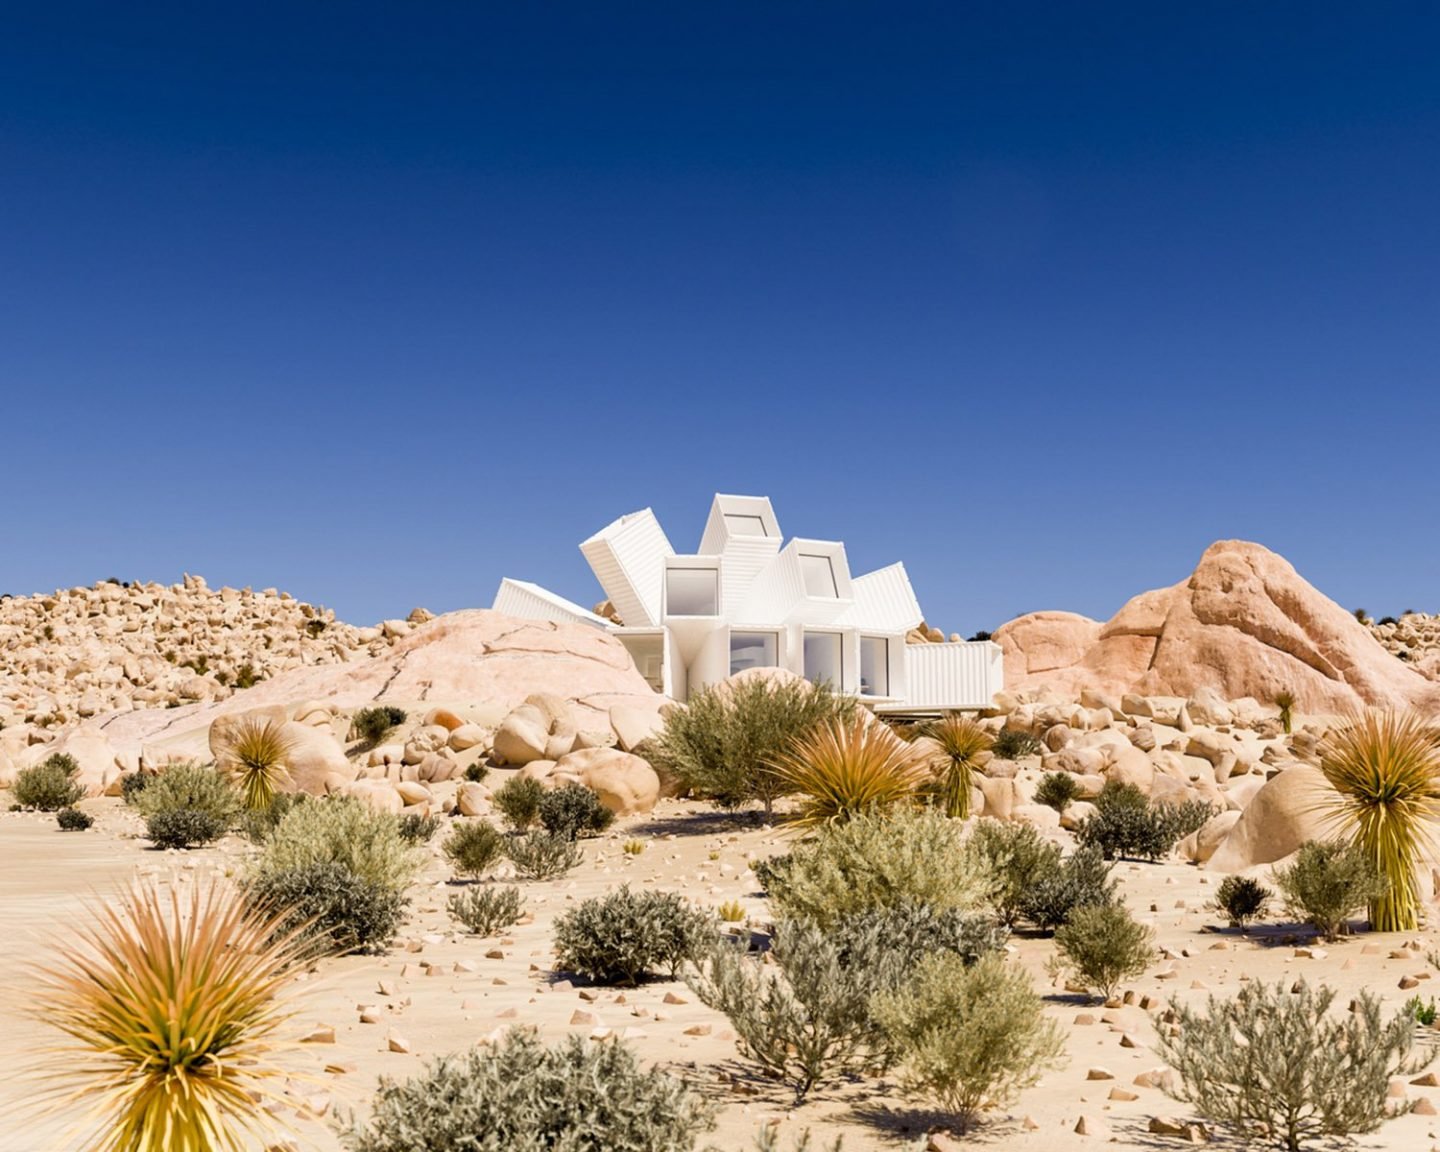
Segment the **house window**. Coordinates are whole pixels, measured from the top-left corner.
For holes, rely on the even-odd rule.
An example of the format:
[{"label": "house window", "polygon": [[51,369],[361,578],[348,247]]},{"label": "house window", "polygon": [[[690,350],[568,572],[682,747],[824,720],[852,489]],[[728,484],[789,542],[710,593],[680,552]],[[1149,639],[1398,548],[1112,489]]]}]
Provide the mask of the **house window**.
[{"label": "house window", "polygon": [[889,644],[886,637],[876,636],[861,636],[860,641],[860,693],[865,696],[886,696],[890,695],[889,672]]},{"label": "house window", "polygon": [[842,685],[842,636],[837,633],[806,633],[804,640],[804,674],[807,679],[816,684],[828,683],[832,688],[840,689]]},{"label": "house window", "polygon": [[806,594],[812,597],[835,599],[839,596],[837,583],[831,558],[825,555],[799,553],[799,557]]},{"label": "house window", "polygon": [[775,632],[732,632],[730,639],[730,674],[732,675],[750,668],[778,666],[778,638]]},{"label": "house window", "polygon": [[671,568],[666,571],[666,611],[671,616],[719,616],[719,588],[718,571],[713,568]]},{"label": "house window", "polygon": [[737,536],[753,536],[764,537],[768,535],[763,517],[757,515],[730,513],[724,513],[724,519],[725,525],[730,533]]}]

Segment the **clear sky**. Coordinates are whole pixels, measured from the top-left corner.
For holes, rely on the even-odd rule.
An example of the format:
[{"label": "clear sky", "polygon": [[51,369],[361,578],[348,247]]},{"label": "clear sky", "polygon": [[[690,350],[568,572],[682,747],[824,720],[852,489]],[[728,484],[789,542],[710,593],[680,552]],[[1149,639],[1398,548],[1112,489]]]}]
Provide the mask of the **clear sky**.
[{"label": "clear sky", "polygon": [[713,491],[771,494],[786,533],[846,540],[855,572],[903,558],[933,624],[967,633],[1041,607],[1108,616],[1133,592],[1182,579],[1217,537],[1265,542],[1348,607],[1440,609],[1440,8],[1432,3],[448,4],[6,5],[0,56],[0,591],[26,593],[110,577],[280,586],[361,624],[410,610],[487,606],[502,575],[533,579],[590,604],[599,595],[575,545],[618,513],[652,505],[680,550],[696,547]]}]

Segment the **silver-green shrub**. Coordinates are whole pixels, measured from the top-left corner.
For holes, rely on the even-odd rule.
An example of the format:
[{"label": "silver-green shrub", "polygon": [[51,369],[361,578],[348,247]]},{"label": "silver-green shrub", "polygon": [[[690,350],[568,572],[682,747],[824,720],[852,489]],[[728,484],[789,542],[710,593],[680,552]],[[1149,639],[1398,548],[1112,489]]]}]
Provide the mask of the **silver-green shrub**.
[{"label": "silver-green shrub", "polygon": [[1363,990],[1344,1014],[1330,1014],[1336,993],[1324,985],[1313,989],[1302,980],[1293,990],[1288,981],[1271,986],[1253,982],[1227,1001],[1211,996],[1203,1010],[1172,1004],[1175,1029],[1158,1032],[1158,1050],[1178,1073],[1177,1098],[1192,1104],[1202,1116],[1231,1129],[1244,1142],[1258,1138],[1292,1152],[1314,1143],[1372,1132],[1389,1116],[1408,1110],[1403,1102],[1386,1099],[1391,1078],[1414,1075],[1433,1059],[1433,1047],[1417,1050],[1414,1018],[1404,1010],[1383,1021],[1377,997]]},{"label": "silver-green shrub", "polygon": [[503,857],[506,838],[486,820],[456,822],[442,845],[443,852],[458,874],[475,878],[479,877]]},{"label": "silver-green shrub", "polygon": [[559,878],[577,866],[583,859],[583,850],[575,843],[562,836],[556,836],[546,832],[533,832],[509,838],[504,846],[506,854],[522,877],[541,881]]},{"label": "silver-green shrub", "polygon": [[707,949],[716,937],[715,917],[698,909],[676,894],[631,890],[627,885],[601,896],[587,899],[558,918],[554,930],[558,967],[564,971],[578,973],[598,983],[634,985],[651,973],[661,970],[674,979],[683,964]]},{"label": "silver-green shrub", "polygon": [[1291,866],[1275,871],[1274,880],[1283,897],[1289,914],[1311,925],[1328,940],[1348,932],[1347,920],[1370,901],[1384,893],[1385,884],[1373,862],[1358,848],[1337,840],[1306,842],[1300,849]]},{"label": "silver-green shrub", "polygon": [[968,966],[955,954],[937,953],[922,958],[910,980],[893,991],[877,994],[871,1008],[901,1062],[906,1090],[955,1114],[963,1132],[985,1107],[1007,1104],[1023,1089],[1034,1084],[1044,1071],[1060,1066],[1065,1045],[1061,1028],[1043,1015],[1042,1002],[1026,972],[993,953]]},{"label": "silver-green shrub", "polygon": [[55,753],[39,764],[19,771],[10,789],[17,807],[49,812],[71,807],[85,797],[85,789],[77,783],[79,767],[77,761],[66,753]]},{"label": "silver-green shrub", "polygon": [[1126,906],[1118,904],[1078,907],[1054,934],[1060,955],[1052,964],[1052,969],[1069,977],[1108,1001],[1124,981],[1142,974],[1154,957],[1154,935],[1151,930],[1135,921]]},{"label": "silver-green shrub", "polygon": [[373,811],[356,798],[331,797],[299,804],[286,813],[266,843],[256,866],[257,872],[282,871],[322,862],[336,862],[366,881],[397,892],[403,891],[418,874],[423,856],[400,834],[397,820],[389,814]]},{"label": "silver-green shrub", "polygon": [[189,848],[204,845],[225,835],[234,824],[240,812],[239,797],[230,782],[212,767],[186,763],[172,764],[163,771],[139,794],[136,806],[146,822],[146,834],[157,846],[169,848]]},{"label": "silver-green shrub", "polygon": [[481,936],[490,936],[516,923],[522,912],[522,903],[519,888],[512,887],[474,888],[451,895],[448,902],[448,909],[452,917],[462,924],[471,932]]},{"label": "silver-green shrub", "polygon": [[658,1069],[643,1070],[625,1044],[589,1042],[573,1035],[554,1047],[543,1046],[533,1029],[512,1029],[497,1043],[432,1061],[421,1075],[403,1083],[382,1079],[369,1122],[362,1126],[352,1118],[341,1139],[349,1152],[598,1152],[691,1152],[699,1135],[713,1127],[713,1109],[680,1080]]}]

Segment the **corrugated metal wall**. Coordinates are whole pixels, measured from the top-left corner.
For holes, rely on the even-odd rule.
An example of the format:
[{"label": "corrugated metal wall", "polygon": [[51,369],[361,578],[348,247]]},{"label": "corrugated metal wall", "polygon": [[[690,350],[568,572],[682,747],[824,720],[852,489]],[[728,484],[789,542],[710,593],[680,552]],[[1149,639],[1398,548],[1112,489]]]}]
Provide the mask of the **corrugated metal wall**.
[{"label": "corrugated metal wall", "polygon": [[890,632],[904,632],[917,626],[924,618],[902,562],[853,578],[852,583],[855,604],[845,616],[844,623],[875,631]]},{"label": "corrugated metal wall", "polygon": [[537,593],[523,583],[506,578],[502,582],[492,605],[493,610],[516,617],[563,623],[581,623],[600,628],[606,624],[578,604],[567,607],[563,599],[551,593],[549,597]]},{"label": "corrugated metal wall", "polygon": [[773,560],[779,551],[780,543],[778,539],[754,537],[732,537],[722,554],[722,609],[732,620],[734,610],[744,603],[755,580]]},{"label": "corrugated metal wall", "polygon": [[991,707],[995,693],[1003,689],[1003,659],[1000,647],[988,641],[936,644],[909,644],[905,646],[906,682],[905,700],[908,706],[917,709],[974,709]]},{"label": "corrugated metal wall", "polygon": [[582,544],[581,549],[605,592],[627,626],[655,626],[659,625],[664,558],[674,552],[662,528],[649,508],[622,518]]}]

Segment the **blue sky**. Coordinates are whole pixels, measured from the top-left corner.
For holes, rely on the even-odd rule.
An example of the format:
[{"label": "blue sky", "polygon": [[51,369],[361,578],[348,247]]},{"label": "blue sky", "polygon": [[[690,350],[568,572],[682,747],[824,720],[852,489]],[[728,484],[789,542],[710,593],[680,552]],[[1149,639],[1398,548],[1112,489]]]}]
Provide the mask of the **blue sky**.
[{"label": "blue sky", "polygon": [[787,533],[846,539],[856,572],[903,558],[933,623],[967,633],[1041,607],[1108,616],[1133,592],[1182,579],[1211,540],[1241,536],[1272,546],[1347,607],[1440,609],[1435,436],[1440,418],[1440,9],[1428,4],[245,5],[85,5],[60,3],[8,9],[0,49],[0,591],[24,593],[111,577],[280,586],[362,623],[409,610],[487,606],[502,574],[534,579],[589,603],[599,597],[575,544],[618,513],[653,505],[679,548],[695,547],[713,491],[771,494]]}]

